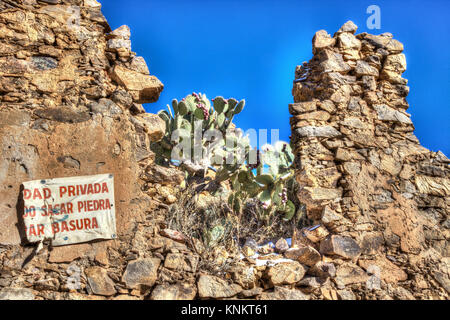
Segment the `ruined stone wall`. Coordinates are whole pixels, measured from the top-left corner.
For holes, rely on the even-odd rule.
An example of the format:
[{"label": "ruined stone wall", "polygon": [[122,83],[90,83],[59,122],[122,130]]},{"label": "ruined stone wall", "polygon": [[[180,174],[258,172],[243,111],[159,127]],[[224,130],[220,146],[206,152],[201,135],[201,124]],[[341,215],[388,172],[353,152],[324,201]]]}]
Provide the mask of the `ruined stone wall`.
[{"label": "ruined stone wall", "polygon": [[[290,105],[293,142],[296,147],[296,176],[302,188],[298,198],[306,204],[308,217],[321,226],[302,229],[291,247],[281,238],[274,249],[271,245],[259,246],[248,240],[239,259],[219,247],[214,249],[215,264],[228,266],[220,271],[221,277],[210,274],[200,266],[200,254],[206,250],[200,244],[165,226],[165,209],[176,200],[184,175],[176,169],[156,165],[149,144],[162,138],[166,124],[155,115],[146,113],[141,104],[156,101],[164,85],[151,75],[144,60],[131,51],[130,32],[127,26],[112,31],[102,14],[100,4],[94,0],[0,0],[0,299],[281,299],[373,299],[448,298],[449,161],[442,153],[432,153],[420,146],[413,134],[413,126],[406,112],[408,87],[401,75],[406,67],[402,45],[388,34],[377,36],[362,34],[355,37],[356,26],[349,22],[332,38],[323,31],[317,33],[313,41],[314,59],[297,68],[293,94],[296,103]],[[20,197],[22,181],[97,174],[114,173],[118,236],[115,240],[56,247],[46,244],[40,252],[23,240]]]},{"label": "ruined stone wall", "polygon": [[406,98],[409,92],[406,79],[401,77],[407,66],[402,44],[387,32],[377,36],[365,33],[355,35],[357,27],[349,21],[333,37],[323,30],[317,32],[313,39],[313,59],[296,68],[293,94],[295,103],[290,105],[292,136],[296,158],[296,177],[301,187],[298,197],[306,206],[308,217],[330,231],[331,235],[315,244],[323,255],[334,258],[337,265],[341,264],[356,275],[374,274],[373,269],[380,268],[383,290],[369,293],[365,276],[351,277],[349,272],[343,272],[341,278],[335,279],[338,286],[353,285],[358,291],[366,291],[368,297],[390,296],[424,298],[448,298],[450,287],[449,277],[450,179],[450,160],[440,152],[431,152],[420,145],[413,132],[414,127],[407,110],[409,106]]},{"label": "ruined stone wall", "polygon": [[[121,280],[127,261],[138,258],[141,247],[133,242],[146,227],[147,234],[152,234],[153,219],[148,218],[161,202],[173,201],[173,195],[167,185],[180,184],[182,177],[179,172],[153,165],[154,156],[149,143],[161,139],[165,131],[165,124],[158,116],[146,113],[141,103],[156,102],[164,86],[156,77],[151,76],[144,59],[131,51],[130,31],[127,25],[112,31],[101,11],[101,6],[96,0],[20,0],[8,1],[0,1],[0,250],[0,288],[11,290],[2,292],[1,298],[34,296],[38,299],[79,298],[82,294],[70,296],[67,279],[70,275],[69,264],[77,259],[74,269],[81,268],[81,288],[72,292],[84,292],[89,274],[93,289],[86,289],[108,296],[121,293],[112,283],[112,279]],[[21,216],[23,209],[20,202],[21,182],[32,180],[111,173],[115,176],[116,213],[118,241],[103,241],[53,248],[46,246],[36,257],[33,253],[35,247],[26,245]],[[35,296],[31,290],[40,290]]]}]

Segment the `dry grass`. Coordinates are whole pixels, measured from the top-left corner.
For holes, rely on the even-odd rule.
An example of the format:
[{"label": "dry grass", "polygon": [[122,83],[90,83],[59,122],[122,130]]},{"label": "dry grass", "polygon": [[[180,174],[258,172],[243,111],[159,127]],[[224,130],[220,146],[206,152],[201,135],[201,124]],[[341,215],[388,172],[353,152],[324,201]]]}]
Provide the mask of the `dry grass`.
[{"label": "dry grass", "polygon": [[[166,219],[167,225],[170,229],[178,230],[192,240],[191,244],[200,256],[200,269],[215,273],[220,273],[227,269],[234,261],[231,257],[238,257],[240,250],[246,239],[250,238],[261,244],[268,241],[275,241],[282,237],[287,238],[291,237],[295,221],[286,222],[281,215],[273,215],[269,225],[265,225],[259,218],[261,216],[260,207],[256,201],[249,201],[244,211],[241,215],[233,212],[225,201],[218,198],[211,198],[205,206],[200,206],[198,198],[199,190],[204,189],[197,184],[191,184],[184,192],[180,193],[179,200],[169,208]],[[213,236],[214,232],[217,236]]]}]

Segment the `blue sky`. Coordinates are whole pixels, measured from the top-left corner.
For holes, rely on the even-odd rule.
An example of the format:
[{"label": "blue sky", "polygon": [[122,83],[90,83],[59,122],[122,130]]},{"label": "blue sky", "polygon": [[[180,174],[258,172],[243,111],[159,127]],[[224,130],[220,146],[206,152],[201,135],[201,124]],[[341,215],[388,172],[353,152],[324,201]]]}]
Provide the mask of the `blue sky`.
[{"label": "blue sky", "polygon": [[[409,81],[411,92],[408,98],[416,135],[424,146],[434,151],[440,150],[450,157],[450,22],[450,0],[422,1],[415,0],[403,1],[352,1],[254,0],[100,0],[103,6],[103,12],[113,29],[125,24],[129,25],[132,31],[132,50],[145,58],[152,73],[166,85],[159,101],[145,106],[147,111],[155,113],[175,98],[180,99],[194,91],[205,93],[211,98],[221,95],[227,98],[246,99],[247,107],[235,120],[236,125],[246,130],[250,128],[280,129],[280,139],[288,141],[290,135],[288,105],[292,100],[291,92],[295,66],[312,58],[311,39],[317,30],[324,29],[333,34],[346,20],[352,20],[359,26],[358,33],[367,32],[377,34],[390,31],[404,45],[409,69],[403,74]],[[368,15],[365,9],[374,3],[381,8],[381,30],[368,30],[366,26]]]}]

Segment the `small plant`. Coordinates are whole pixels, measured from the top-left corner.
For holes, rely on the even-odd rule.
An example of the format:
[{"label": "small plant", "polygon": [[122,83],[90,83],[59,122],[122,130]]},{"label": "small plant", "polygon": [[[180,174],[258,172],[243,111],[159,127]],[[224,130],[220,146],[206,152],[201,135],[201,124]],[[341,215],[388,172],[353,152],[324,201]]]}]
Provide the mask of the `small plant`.
[{"label": "small plant", "polygon": [[[193,93],[178,102],[175,98],[172,102],[172,107],[158,113],[161,118],[166,122],[166,134],[162,141],[154,145],[156,154],[160,155],[164,161],[176,162],[190,174],[195,175],[201,172],[205,173],[208,168],[212,168],[216,173],[214,183],[219,184],[226,181],[230,182],[231,189],[228,196],[228,203],[235,213],[242,214],[250,200],[256,199],[260,209],[260,220],[270,223],[271,217],[276,213],[283,214],[284,220],[290,220],[295,216],[296,208],[293,202],[288,199],[288,189],[294,182],[291,166],[294,159],[289,143],[279,141],[274,146],[268,145],[264,146],[262,151],[251,148],[249,138],[243,135],[242,130],[236,128],[232,121],[235,115],[240,114],[245,106],[245,100],[240,101],[218,97],[212,100],[212,104],[204,94]],[[208,232],[210,238],[214,241],[222,232],[219,227]]]},{"label": "small plant", "polygon": [[172,109],[167,105],[168,110],[161,111],[157,114],[166,122],[166,133],[162,141],[153,146],[157,154],[166,161],[179,161],[180,165],[186,168],[189,173],[194,174],[205,170],[209,167],[220,166],[225,163],[235,163],[241,161],[235,156],[239,154],[238,150],[245,150],[251,147],[248,138],[243,136],[242,131],[237,129],[232,122],[234,117],[242,111],[245,105],[245,99],[239,102],[233,98],[227,99],[216,97],[212,104],[204,94],[193,93],[178,102],[175,98],[172,102]]},{"label": "small plant", "polygon": [[259,202],[261,209],[262,215],[260,219],[267,222],[274,213],[279,213],[284,214],[284,220],[290,220],[294,217],[296,210],[294,203],[288,199],[288,189],[289,185],[294,183],[293,174],[291,167],[294,158],[289,144],[279,141],[273,146],[267,144],[264,148],[263,153],[257,151],[257,156],[258,160],[256,165],[247,165],[242,167],[234,172],[227,172],[227,174],[218,173],[229,177],[233,190],[229,197],[229,203],[235,211],[241,212],[249,199],[256,198]]}]

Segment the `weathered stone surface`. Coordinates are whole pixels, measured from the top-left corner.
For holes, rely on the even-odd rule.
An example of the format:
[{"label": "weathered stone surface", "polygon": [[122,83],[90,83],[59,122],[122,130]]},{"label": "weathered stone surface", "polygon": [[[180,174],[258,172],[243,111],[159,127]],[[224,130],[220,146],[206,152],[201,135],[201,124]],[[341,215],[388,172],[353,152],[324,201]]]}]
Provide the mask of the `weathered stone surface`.
[{"label": "weathered stone surface", "polygon": [[378,276],[387,283],[396,283],[400,281],[404,281],[407,280],[408,276],[404,271],[388,260],[384,257],[378,257],[373,260],[359,260],[358,263],[362,268],[368,272],[370,271],[374,272],[376,276]]},{"label": "weathered stone surface", "polygon": [[[354,294],[350,298],[372,299],[373,295],[365,291],[362,283],[367,278],[367,289],[379,288],[375,269],[379,268],[384,282],[393,286],[379,289],[376,297],[406,299],[417,297],[432,299],[446,297],[446,276],[440,277],[433,289],[422,279],[416,285],[399,287],[399,283],[407,280],[405,271],[423,278],[429,277],[429,270],[444,274],[437,266],[448,253],[446,242],[446,218],[448,214],[444,199],[449,198],[449,172],[447,157],[424,149],[412,132],[414,128],[409,114],[405,112],[409,107],[406,98],[409,93],[408,81],[401,77],[407,66],[402,44],[388,32],[376,36],[365,33],[354,35],[357,26],[348,21],[332,38],[325,32],[316,33],[313,43],[314,59],[296,68],[293,91],[294,103],[288,107],[293,116],[290,121],[296,160],[296,179],[299,184],[298,199],[306,208],[306,216],[316,224],[322,224],[334,234],[321,242],[320,250],[326,262],[336,260],[344,279],[338,285],[342,292],[351,283]],[[411,263],[430,250],[435,250],[423,265],[411,268]],[[321,298],[345,297],[326,289]],[[368,275],[355,265],[361,253],[361,264],[367,271]],[[342,264],[342,258],[354,260],[354,265]],[[313,266],[309,271],[310,275],[320,274]],[[329,117],[322,116],[317,110],[328,111]],[[387,260],[381,257],[389,252]]]},{"label": "weathered stone surface", "polygon": [[148,258],[144,259],[140,259],[133,261],[129,262],[127,267],[123,275],[122,280],[128,288],[133,289],[137,289],[143,286],[149,287],[153,286],[157,278],[157,271],[161,262],[161,260],[157,258]]},{"label": "weathered stone surface", "polygon": [[[103,122],[103,126],[95,121],[88,121],[76,124],[52,123],[52,135],[36,130],[23,130],[16,126],[0,127],[0,149],[3,156],[0,160],[0,180],[4,186],[13,186],[0,191],[0,204],[6,209],[2,212],[4,219],[0,223],[0,243],[16,244],[20,242],[19,230],[16,225],[17,221],[17,215],[16,206],[21,182],[39,179],[69,176],[90,175],[102,173],[112,173],[115,177],[116,215],[118,232],[122,235],[130,231],[134,224],[142,215],[144,207],[148,205],[142,192],[139,177],[140,168],[136,160],[138,150],[134,138],[124,141],[123,136],[130,134],[132,138],[131,124],[125,120],[121,122]],[[68,156],[78,162],[80,166],[67,166],[64,161],[60,163],[59,159],[66,159]],[[103,150],[94,154],[92,150]],[[139,197],[140,201],[133,201]],[[19,160],[13,162],[13,158]]]},{"label": "weathered stone surface", "polygon": [[351,284],[364,283],[369,279],[369,276],[365,273],[363,269],[353,264],[349,263],[345,263],[339,266],[338,265],[336,272],[336,276],[334,280],[339,287],[346,286]]},{"label": "weathered stone surface", "polygon": [[294,114],[299,114],[307,112],[315,111],[317,107],[316,106],[316,102],[312,101],[313,102],[302,102],[291,104],[289,106],[289,110],[291,114],[296,115]]},{"label": "weathered stone surface", "polygon": [[285,257],[290,259],[295,260],[304,265],[309,266],[314,266],[317,262],[321,260],[321,256],[319,252],[313,248],[309,246],[302,246],[298,248],[292,248],[286,251],[285,253]]},{"label": "weathered stone surface", "polygon": [[34,295],[32,291],[33,290],[22,288],[4,288],[0,290],[0,300],[34,300]]},{"label": "weathered stone surface", "polygon": [[289,245],[285,238],[281,238],[276,242],[275,247],[276,251],[280,253],[284,253],[285,251],[289,249]]},{"label": "weathered stone surface", "polygon": [[357,63],[355,70],[357,76],[371,76],[378,77],[379,75],[379,73],[377,69],[369,65],[367,62],[359,60]]},{"label": "weathered stone surface", "polygon": [[198,257],[191,255],[187,255],[180,253],[171,253],[166,256],[166,258],[164,262],[164,266],[169,269],[176,270],[178,270],[190,272],[196,272],[197,270],[198,261]]},{"label": "weathered stone surface", "polygon": [[328,230],[322,225],[316,225],[316,226],[309,228],[303,229],[303,233],[311,242],[315,243],[319,242],[328,236],[329,234]]},{"label": "weathered stone surface", "polygon": [[86,243],[76,244],[70,246],[66,246],[54,247],[50,252],[49,258],[49,262],[54,263],[69,263],[77,259],[82,257],[87,256],[94,251],[91,245]]},{"label": "weathered stone surface", "polygon": [[158,100],[160,94],[164,87],[163,85],[156,77],[142,74],[138,72],[125,68],[121,66],[116,66],[113,70],[111,74],[111,78],[128,90],[133,97],[134,101],[139,104],[144,103],[149,103],[154,102]]},{"label": "weathered stone surface", "polygon": [[239,293],[243,291],[242,287],[236,284],[231,284],[224,280],[214,276],[208,275],[201,274],[197,283],[198,289],[198,293],[200,298],[229,298],[235,296]]},{"label": "weathered stone surface", "polygon": [[151,295],[150,299],[153,300],[193,300],[197,294],[197,290],[196,286],[191,284],[185,283],[178,283],[174,285],[165,284],[156,286]]},{"label": "weathered stone surface", "polygon": [[351,33],[350,33],[344,32],[346,33],[342,33],[338,36],[339,46],[344,49],[360,49],[361,47],[361,42]]},{"label": "weathered stone surface", "polygon": [[378,119],[384,121],[391,121],[398,122],[406,124],[412,124],[411,120],[408,116],[401,112],[393,109],[385,105],[378,105],[374,106],[374,107],[377,112],[378,118]]},{"label": "weathered stone surface", "polygon": [[320,50],[328,47],[332,47],[336,43],[336,39],[332,38],[325,30],[321,30],[317,32],[316,33],[313,39],[313,52],[314,54],[318,52]]},{"label": "weathered stone surface", "polygon": [[313,266],[308,270],[308,274],[316,276],[322,278],[327,278],[331,277],[332,278],[336,276],[336,268],[334,264],[330,262],[326,262],[320,261]]},{"label": "weathered stone surface", "polygon": [[131,32],[130,28],[126,25],[122,25],[122,26],[109,33],[109,36],[116,38],[120,38],[122,39],[129,40],[131,36]]},{"label": "weathered stone surface", "polygon": [[359,256],[361,252],[360,246],[358,245],[356,241],[348,237],[344,237],[336,235],[332,235],[320,242],[320,253],[327,255],[337,255],[349,259],[353,259]]},{"label": "weathered stone surface", "polygon": [[296,129],[296,133],[301,137],[321,137],[328,138],[337,137],[341,135],[341,133],[333,127],[329,126],[323,126],[319,127],[311,126],[306,126]]},{"label": "weathered stone surface", "polygon": [[103,98],[98,101],[99,102],[94,102],[89,105],[91,112],[96,113],[100,113],[106,115],[111,116],[122,113],[122,110],[112,101],[108,99],[104,98]]},{"label": "weathered stone surface", "polygon": [[180,184],[184,179],[183,173],[178,170],[174,168],[169,168],[157,165],[155,165],[148,168],[147,177],[148,181],[165,185],[166,184],[172,184],[176,185]]},{"label": "weathered stone surface", "polygon": [[358,27],[356,25],[353,21],[347,21],[338,31],[337,33],[339,34],[340,33],[348,32],[352,34],[353,34],[357,31]]},{"label": "weathered stone surface", "polygon": [[279,263],[272,267],[269,267],[266,271],[266,275],[269,281],[272,286],[287,285],[293,284],[298,282],[305,276],[306,270],[300,263],[296,262],[287,262],[285,263]]},{"label": "weathered stone surface", "polygon": [[145,75],[150,75],[150,72],[146,62],[144,58],[142,57],[137,56],[133,57],[130,63],[130,69]]},{"label": "weathered stone surface", "polygon": [[351,67],[343,60],[342,54],[329,50],[324,50],[319,53],[320,58],[322,61],[320,64],[321,71],[326,73],[329,72],[335,72],[344,73],[344,74],[350,71]]},{"label": "weathered stone surface", "polygon": [[290,289],[282,287],[275,287],[273,292],[264,292],[259,296],[259,300],[309,300],[310,296],[297,289]]},{"label": "weathered stone surface", "polygon": [[86,268],[85,272],[89,286],[93,293],[97,295],[107,296],[111,296],[117,293],[114,287],[114,283],[108,276],[106,270],[100,267],[91,267],[87,269]]},{"label": "weathered stone surface", "polygon": [[166,130],[166,125],[164,121],[158,116],[154,114],[144,113],[137,116],[136,117],[140,120],[144,127],[144,129],[148,135],[151,142],[155,142],[159,141],[164,137]]},{"label": "weathered stone surface", "polygon": [[420,193],[438,196],[446,197],[450,196],[450,178],[433,177],[421,175],[417,175],[415,178],[415,183]]}]

